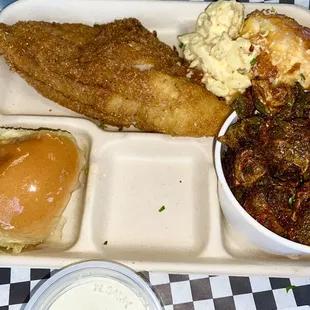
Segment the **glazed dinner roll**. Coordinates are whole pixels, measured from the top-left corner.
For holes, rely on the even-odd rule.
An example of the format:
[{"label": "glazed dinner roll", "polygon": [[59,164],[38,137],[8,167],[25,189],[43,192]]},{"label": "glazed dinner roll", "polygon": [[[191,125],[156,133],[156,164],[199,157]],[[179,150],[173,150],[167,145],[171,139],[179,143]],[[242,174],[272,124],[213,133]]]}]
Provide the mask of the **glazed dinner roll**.
[{"label": "glazed dinner roll", "polygon": [[78,184],[80,172],[84,165],[85,159],[74,138],[70,133],[62,131],[6,129],[0,129],[0,246],[18,252],[29,245],[35,245],[46,239],[57,225],[70,199],[72,193]]}]

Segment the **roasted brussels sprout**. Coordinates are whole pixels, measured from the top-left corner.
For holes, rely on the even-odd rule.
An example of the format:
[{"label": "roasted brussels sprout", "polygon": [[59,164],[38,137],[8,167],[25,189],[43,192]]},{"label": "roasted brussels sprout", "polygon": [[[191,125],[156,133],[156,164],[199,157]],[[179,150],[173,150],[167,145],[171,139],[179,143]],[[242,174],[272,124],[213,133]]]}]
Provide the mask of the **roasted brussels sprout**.
[{"label": "roasted brussels sprout", "polygon": [[[228,146],[222,157],[223,169],[227,182],[236,198],[248,213],[264,226],[281,236],[303,244],[310,245],[310,113],[310,95],[303,90],[299,83],[292,87],[280,87],[276,93],[262,82],[256,81],[251,89],[236,100],[235,107],[240,117],[238,121],[229,127],[226,134],[217,139]],[[278,98],[278,102],[274,102],[275,98]],[[256,106],[256,113],[252,110]],[[261,106],[257,108],[258,101]]]},{"label": "roasted brussels sprout", "polygon": [[305,92],[301,85],[297,83],[292,87],[285,85],[278,85],[276,86],[266,80],[252,80],[252,87],[248,88],[245,93],[239,96],[232,104],[232,106],[235,110],[239,118],[245,118],[253,116],[258,112],[265,117],[276,117],[283,120],[291,120],[295,118],[309,118],[310,114],[310,92]]}]

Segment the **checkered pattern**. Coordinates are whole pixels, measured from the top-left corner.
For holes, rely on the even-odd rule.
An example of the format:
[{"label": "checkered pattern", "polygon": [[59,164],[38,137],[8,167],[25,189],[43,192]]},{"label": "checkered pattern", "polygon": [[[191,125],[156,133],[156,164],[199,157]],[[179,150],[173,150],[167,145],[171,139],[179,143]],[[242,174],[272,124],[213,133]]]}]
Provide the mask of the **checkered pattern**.
[{"label": "checkered pattern", "polygon": [[[279,3],[292,4],[296,4],[304,7],[310,9],[310,0],[237,0],[240,2],[260,3]],[[0,10],[5,7],[11,3],[17,1],[15,0],[0,0]],[[209,1],[207,2],[213,1],[217,1],[215,0],[189,0],[192,1],[202,1],[200,2]]]},{"label": "checkered pattern", "polygon": [[[220,276],[192,275],[177,275],[161,273],[150,273],[149,278],[150,282],[162,300],[165,306],[165,310],[270,310],[295,308],[299,306],[306,306],[310,305],[310,278],[284,278],[250,277]],[[286,287],[293,285],[297,287],[286,293]]]},{"label": "checkered pattern", "polygon": [[[238,0],[238,2],[242,2],[249,3],[247,2],[254,3],[274,3],[291,4],[296,4],[304,7],[308,9],[310,9],[310,0]],[[209,2],[218,1],[216,0],[188,0],[190,1]],[[164,1],[166,0],[162,0]]]},{"label": "checkered pattern", "polygon": [[[220,276],[191,275],[141,272],[141,275],[152,285],[154,290],[162,301],[165,310],[286,310],[295,309],[301,306],[300,310],[305,309],[310,309],[310,278],[284,278],[250,277]],[[24,304],[28,302],[30,298],[37,288],[57,270],[43,269],[17,268],[0,268],[0,310],[20,310]],[[297,287],[286,292],[286,287],[294,285]]]},{"label": "checkered pattern", "polygon": [[[238,0],[238,2],[242,2],[259,3],[275,3],[292,4],[296,4],[304,7],[310,9],[310,0]],[[191,0],[189,1],[209,2],[216,1],[218,0]]]}]

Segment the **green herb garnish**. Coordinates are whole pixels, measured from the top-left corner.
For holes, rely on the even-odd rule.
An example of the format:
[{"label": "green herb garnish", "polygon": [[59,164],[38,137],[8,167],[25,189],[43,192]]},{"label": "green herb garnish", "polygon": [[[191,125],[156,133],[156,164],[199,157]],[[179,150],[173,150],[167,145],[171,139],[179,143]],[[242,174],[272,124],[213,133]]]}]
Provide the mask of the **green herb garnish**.
[{"label": "green herb garnish", "polygon": [[303,73],[300,74],[301,79],[305,81],[306,79]]},{"label": "green herb garnish", "polygon": [[100,123],[99,128],[103,130],[104,130],[108,127],[103,123]]},{"label": "green herb garnish", "polygon": [[184,43],[180,42],[179,44],[179,48],[182,49],[183,49],[184,45]]},{"label": "green herb garnish", "polygon": [[157,211],[161,212],[165,210],[165,206],[164,205]]},{"label": "green herb garnish", "polygon": [[248,166],[244,168],[244,172],[247,174],[254,172],[253,171],[253,167],[249,166]]},{"label": "green herb garnish", "polygon": [[87,177],[89,170],[89,168],[84,168],[84,172]]},{"label": "green herb garnish", "polygon": [[295,194],[289,198],[288,202],[290,206],[292,206],[295,200]]},{"label": "green herb garnish", "polygon": [[292,289],[296,288],[296,286],[295,285],[291,285],[286,287],[286,291],[287,293]]},{"label": "green herb garnish", "polygon": [[108,241],[106,241],[102,244],[107,245],[108,245]]},{"label": "green herb garnish", "polygon": [[257,63],[257,58],[256,57],[254,58],[250,61],[250,65],[253,66]]},{"label": "green herb garnish", "polygon": [[273,6],[271,9],[271,12],[276,13],[276,11]]}]

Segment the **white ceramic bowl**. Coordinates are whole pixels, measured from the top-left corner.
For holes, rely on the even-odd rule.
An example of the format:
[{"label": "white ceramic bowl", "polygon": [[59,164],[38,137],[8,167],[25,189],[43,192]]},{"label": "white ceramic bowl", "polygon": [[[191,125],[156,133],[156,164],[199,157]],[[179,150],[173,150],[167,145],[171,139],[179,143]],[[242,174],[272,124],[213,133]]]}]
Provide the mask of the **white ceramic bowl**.
[{"label": "white ceramic bowl", "polygon": [[[267,252],[282,255],[291,255],[310,254],[310,247],[308,246],[297,243],[284,238],[274,233],[256,221],[253,217],[249,215],[239,203],[232,193],[226,181],[223,171],[221,157],[222,153],[226,146],[217,141],[215,145],[215,165],[218,178],[218,191],[219,201],[223,212],[229,223],[249,240],[255,246]],[[224,135],[231,124],[232,124],[238,119],[236,114],[234,111],[228,118],[223,125],[219,133],[219,136]]]}]

